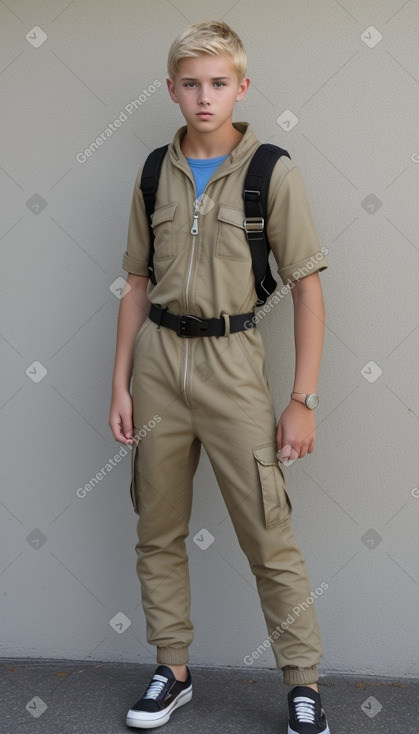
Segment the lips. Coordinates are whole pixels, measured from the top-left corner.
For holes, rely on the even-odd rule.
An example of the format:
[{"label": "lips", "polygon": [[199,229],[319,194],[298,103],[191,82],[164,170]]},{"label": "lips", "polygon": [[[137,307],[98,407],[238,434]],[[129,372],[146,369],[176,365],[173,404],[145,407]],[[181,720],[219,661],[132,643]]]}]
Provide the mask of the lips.
[{"label": "lips", "polygon": [[212,116],[212,113],[208,112],[199,112],[201,113],[197,113],[197,117],[203,119],[207,119]]}]

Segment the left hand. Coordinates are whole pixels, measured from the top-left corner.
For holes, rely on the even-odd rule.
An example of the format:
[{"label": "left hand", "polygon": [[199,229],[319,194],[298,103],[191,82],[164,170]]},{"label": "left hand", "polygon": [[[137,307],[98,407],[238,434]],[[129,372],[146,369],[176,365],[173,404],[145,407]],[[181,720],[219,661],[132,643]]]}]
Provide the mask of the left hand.
[{"label": "left hand", "polygon": [[305,405],[294,400],[291,400],[287,407],[283,412],[278,422],[277,431],[277,446],[280,453],[280,461],[283,462],[289,459],[303,458],[308,453],[312,453],[314,449],[316,434],[314,411],[308,409]]}]

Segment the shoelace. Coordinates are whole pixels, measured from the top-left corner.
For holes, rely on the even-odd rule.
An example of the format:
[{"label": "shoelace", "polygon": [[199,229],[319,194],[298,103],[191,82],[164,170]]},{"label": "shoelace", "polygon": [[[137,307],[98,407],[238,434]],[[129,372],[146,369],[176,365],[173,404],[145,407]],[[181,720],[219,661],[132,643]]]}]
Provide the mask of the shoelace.
[{"label": "shoelace", "polygon": [[159,676],[156,676],[151,682],[146,692],[143,697],[145,699],[157,699],[163,690],[167,682],[167,679]]},{"label": "shoelace", "polygon": [[294,698],[294,705],[296,718],[299,723],[306,723],[315,724],[315,703],[312,699],[302,696]]}]

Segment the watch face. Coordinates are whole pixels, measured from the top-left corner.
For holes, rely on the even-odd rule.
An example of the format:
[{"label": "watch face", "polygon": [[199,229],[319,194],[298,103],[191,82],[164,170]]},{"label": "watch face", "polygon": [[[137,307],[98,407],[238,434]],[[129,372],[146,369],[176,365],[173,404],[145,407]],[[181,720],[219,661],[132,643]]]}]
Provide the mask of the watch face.
[{"label": "watch face", "polygon": [[319,403],[319,399],[318,395],[314,394],[308,394],[305,401],[306,402],[306,406],[311,409],[315,409],[318,405]]}]

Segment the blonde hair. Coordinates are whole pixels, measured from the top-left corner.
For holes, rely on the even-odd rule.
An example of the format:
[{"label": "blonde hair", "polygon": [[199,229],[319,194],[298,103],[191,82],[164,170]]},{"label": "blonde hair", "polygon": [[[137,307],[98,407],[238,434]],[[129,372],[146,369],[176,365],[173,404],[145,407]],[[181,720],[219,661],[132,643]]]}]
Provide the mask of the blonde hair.
[{"label": "blonde hair", "polygon": [[246,53],[242,42],[238,35],[225,23],[220,21],[207,21],[191,25],[174,40],[169,50],[167,68],[169,79],[174,82],[180,61],[185,58],[197,57],[203,54],[230,56],[234,68],[241,82],[245,76],[247,67]]}]

